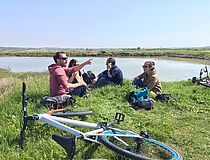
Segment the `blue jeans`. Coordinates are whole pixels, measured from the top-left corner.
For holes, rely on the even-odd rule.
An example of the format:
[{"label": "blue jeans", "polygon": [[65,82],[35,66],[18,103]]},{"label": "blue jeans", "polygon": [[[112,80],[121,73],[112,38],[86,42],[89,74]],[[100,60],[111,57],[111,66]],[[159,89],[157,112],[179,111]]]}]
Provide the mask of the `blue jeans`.
[{"label": "blue jeans", "polygon": [[98,81],[90,86],[90,87],[94,88],[103,86],[108,85],[114,85],[116,84],[111,81],[107,80],[107,78],[105,77],[101,77],[101,78],[97,80]]},{"label": "blue jeans", "polygon": [[87,90],[87,87],[83,85],[81,86],[79,86],[75,88],[71,89],[70,89],[68,94],[71,95],[80,96],[80,97],[86,94]]}]

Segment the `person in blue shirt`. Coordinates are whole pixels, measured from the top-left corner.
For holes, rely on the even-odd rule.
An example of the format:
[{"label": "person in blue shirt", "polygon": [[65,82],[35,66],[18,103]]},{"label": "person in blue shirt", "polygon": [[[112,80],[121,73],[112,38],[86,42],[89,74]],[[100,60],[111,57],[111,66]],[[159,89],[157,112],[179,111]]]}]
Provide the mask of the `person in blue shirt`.
[{"label": "person in blue shirt", "polygon": [[116,62],[114,58],[108,58],[106,62],[106,65],[107,69],[98,75],[96,79],[95,78],[95,83],[92,84],[88,87],[93,88],[100,87],[106,85],[118,85],[122,86],[123,84],[123,74],[121,70],[116,64]]}]

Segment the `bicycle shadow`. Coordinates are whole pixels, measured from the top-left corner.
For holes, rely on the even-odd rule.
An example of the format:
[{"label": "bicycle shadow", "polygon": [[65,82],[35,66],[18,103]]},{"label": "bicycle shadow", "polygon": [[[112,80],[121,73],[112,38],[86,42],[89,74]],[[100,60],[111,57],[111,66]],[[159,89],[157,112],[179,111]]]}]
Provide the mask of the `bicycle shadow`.
[{"label": "bicycle shadow", "polygon": [[[101,145],[99,144],[87,144],[87,149],[84,153],[82,157],[84,159],[91,159],[93,157],[93,153],[97,151],[99,146]],[[87,143],[89,143],[88,141]]]}]

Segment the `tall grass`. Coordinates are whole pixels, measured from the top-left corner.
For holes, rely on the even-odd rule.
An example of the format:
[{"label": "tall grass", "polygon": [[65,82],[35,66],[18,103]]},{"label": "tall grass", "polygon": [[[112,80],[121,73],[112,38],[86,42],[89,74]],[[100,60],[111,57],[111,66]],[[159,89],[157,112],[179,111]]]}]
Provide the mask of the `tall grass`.
[{"label": "tall grass", "polygon": [[[138,132],[145,129],[153,138],[165,143],[181,153],[183,159],[210,159],[210,136],[210,120],[209,116],[210,110],[210,102],[209,89],[202,86],[194,85],[189,81],[173,82],[163,82],[164,93],[172,93],[174,98],[168,102],[155,101],[154,109],[150,111],[142,110],[134,110],[130,108],[126,100],[129,92],[133,89],[129,87],[129,82],[127,79],[122,87],[115,87],[109,86],[96,89],[90,91],[90,97],[86,99],[78,97],[76,105],[67,107],[70,110],[92,110],[94,114],[83,119],[90,122],[95,122],[112,121],[116,112],[121,112],[125,114],[125,122],[118,127]],[[51,134],[59,134],[65,136],[73,136],[67,133],[38,121],[29,123],[26,133],[27,138],[26,142],[26,146],[23,150],[19,148],[19,137],[21,117],[21,85],[24,80],[27,85],[27,94],[29,98],[28,105],[28,110],[29,114],[41,113],[48,111],[45,107],[40,105],[39,101],[42,96],[49,94],[49,84],[48,75],[43,73],[20,73],[12,75],[15,77],[15,84],[7,86],[9,92],[0,102],[1,109],[0,112],[1,119],[0,140],[0,159],[68,159],[64,150],[55,142],[51,138]],[[74,159],[78,160],[83,159],[97,158],[112,159],[123,159],[119,156],[101,145],[97,145],[93,143],[78,140],[76,152]],[[78,128],[85,132],[87,130],[83,128]],[[4,76],[9,77],[10,74]]]}]

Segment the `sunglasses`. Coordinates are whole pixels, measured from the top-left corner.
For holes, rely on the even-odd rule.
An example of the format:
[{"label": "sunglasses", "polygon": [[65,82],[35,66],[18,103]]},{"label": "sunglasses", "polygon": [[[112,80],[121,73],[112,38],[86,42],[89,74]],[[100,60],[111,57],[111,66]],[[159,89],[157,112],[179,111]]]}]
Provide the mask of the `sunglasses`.
[{"label": "sunglasses", "polygon": [[142,66],[143,68],[147,68],[149,66]]},{"label": "sunglasses", "polygon": [[67,57],[63,57],[59,59],[65,60],[69,59]]}]

